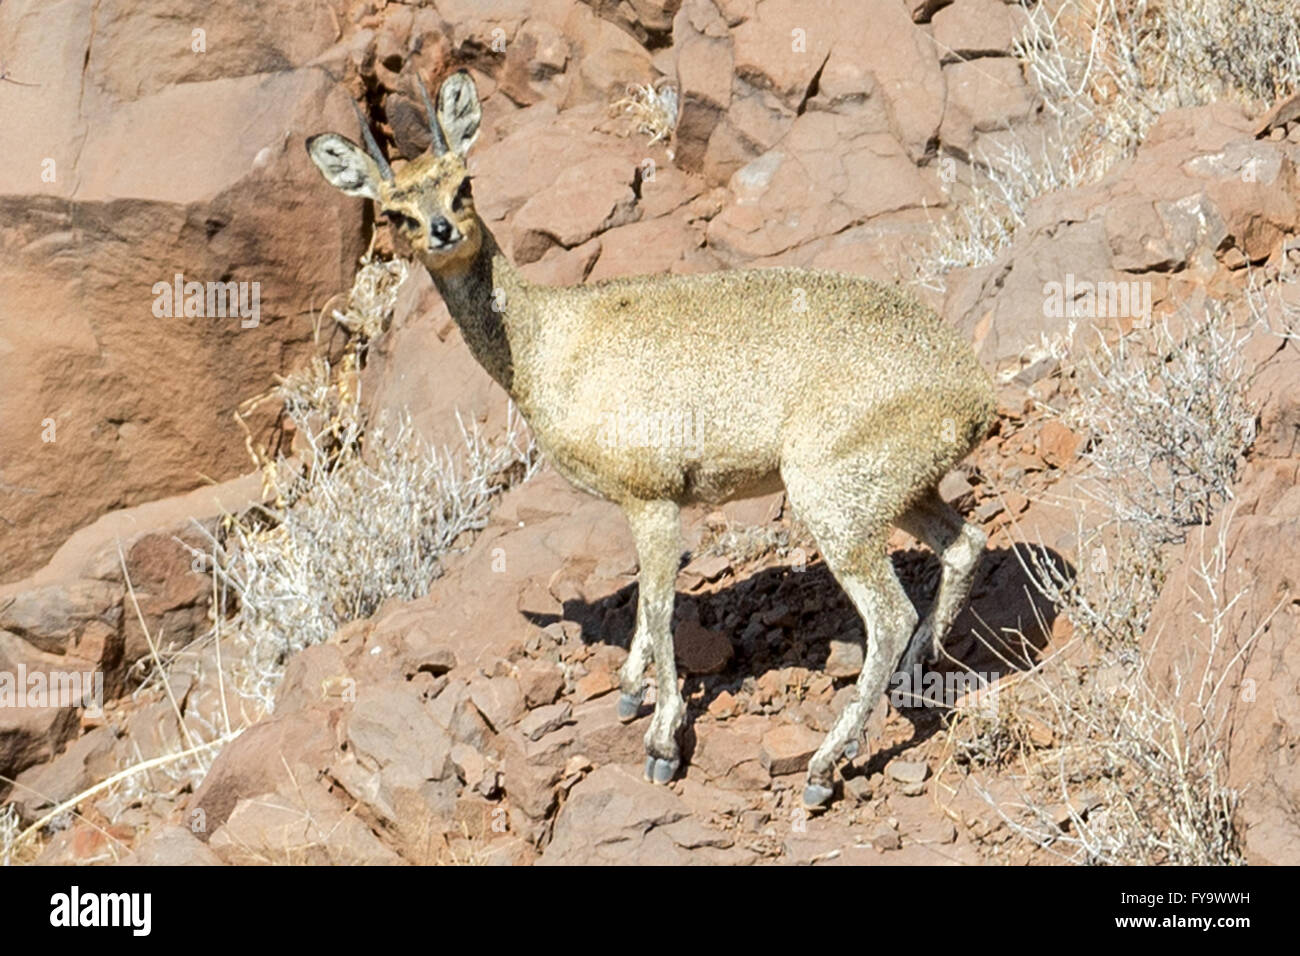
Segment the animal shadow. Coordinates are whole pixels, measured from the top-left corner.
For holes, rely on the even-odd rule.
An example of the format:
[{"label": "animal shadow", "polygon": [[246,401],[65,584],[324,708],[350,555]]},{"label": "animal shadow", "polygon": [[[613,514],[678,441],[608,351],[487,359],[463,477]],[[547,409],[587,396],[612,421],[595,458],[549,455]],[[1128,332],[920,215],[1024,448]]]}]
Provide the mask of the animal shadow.
[{"label": "animal shadow", "polygon": [[[765,672],[799,666],[816,673],[824,671],[833,641],[864,643],[862,620],[824,563],[817,559],[804,569],[782,564],[767,566],[710,590],[677,591],[673,629],[688,620],[729,636],[735,655],[719,674],[685,674],[683,691],[691,718],[699,715],[724,691],[735,695],[751,693]],[[889,689],[890,701],[913,726],[912,739],[873,753],[864,772],[876,772],[898,753],[926,740],[942,727],[956,692],[994,685],[1005,675],[1034,666],[1046,644],[1058,611],[1038,590],[1027,569],[1038,563],[1069,579],[1075,570],[1059,553],[1040,545],[1021,544],[988,550],[982,558],[969,597],[944,642],[944,653],[937,663],[912,674],[895,673]],[[562,619],[579,624],[581,642],[629,647],[634,629],[637,588],[635,581],[598,600],[565,600],[561,615],[522,612],[539,627]],[[891,554],[900,581],[922,617],[928,612],[936,594],[942,565],[931,551],[916,548]],[[689,723],[683,741],[684,756],[689,759],[694,740]],[[848,677],[834,680],[836,690],[855,682]]]}]

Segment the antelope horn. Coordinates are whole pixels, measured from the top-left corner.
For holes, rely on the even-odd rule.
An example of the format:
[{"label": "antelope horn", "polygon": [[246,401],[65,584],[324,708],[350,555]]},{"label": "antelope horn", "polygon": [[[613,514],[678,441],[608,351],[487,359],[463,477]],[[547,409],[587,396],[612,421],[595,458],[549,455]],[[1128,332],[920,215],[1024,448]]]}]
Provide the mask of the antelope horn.
[{"label": "antelope horn", "polygon": [[394,175],[392,169],[379,147],[373,135],[366,119],[355,102],[352,101],[353,108],[357,115],[367,150],[378,166],[383,179],[388,182],[394,182]]}]

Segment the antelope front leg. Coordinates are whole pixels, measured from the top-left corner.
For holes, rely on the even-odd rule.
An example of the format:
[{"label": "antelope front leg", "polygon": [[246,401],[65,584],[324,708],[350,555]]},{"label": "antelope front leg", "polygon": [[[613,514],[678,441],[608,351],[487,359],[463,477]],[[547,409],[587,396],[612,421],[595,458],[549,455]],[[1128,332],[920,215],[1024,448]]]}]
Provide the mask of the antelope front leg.
[{"label": "antelope front leg", "polygon": [[644,692],[644,671],[651,652],[651,648],[646,618],[647,603],[645,599],[644,584],[640,589],[634,634],[627,658],[619,673],[621,691],[617,704],[617,715],[619,720],[625,723],[635,719],[642,704]]},{"label": "antelope front leg", "polygon": [[640,565],[637,628],[629,658],[621,672],[623,695],[619,705],[620,717],[624,712],[624,703],[634,690],[636,705],[640,702],[641,677],[647,651],[652,655],[655,666],[657,696],[654,715],[645,737],[647,755],[645,774],[647,779],[660,784],[669,782],[681,764],[678,736],[685,719],[685,706],[677,682],[671,625],[680,548],[680,523],[678,506],[671,501],[637,502],[627,503],[624,509],[635,540]]}]

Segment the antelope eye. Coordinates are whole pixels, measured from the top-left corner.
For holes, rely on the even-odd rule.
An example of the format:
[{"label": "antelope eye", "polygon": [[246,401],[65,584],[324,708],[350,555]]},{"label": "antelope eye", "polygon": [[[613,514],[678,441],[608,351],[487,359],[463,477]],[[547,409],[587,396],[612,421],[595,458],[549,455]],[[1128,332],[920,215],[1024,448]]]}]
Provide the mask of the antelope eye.
[{"label": "antelope eye", "polygon": [[419,224],[417,220],[404,214],[394,211],[386,210],[383,214],[388,222],[403,231],[410,231],[417,228]]},{"label": "antelope eye", "polygon": [[466,177],[461,183],[453,199],[452,208],[458,211],[462,208],[465,202],[472,199],[472,190],[470,177]]}]

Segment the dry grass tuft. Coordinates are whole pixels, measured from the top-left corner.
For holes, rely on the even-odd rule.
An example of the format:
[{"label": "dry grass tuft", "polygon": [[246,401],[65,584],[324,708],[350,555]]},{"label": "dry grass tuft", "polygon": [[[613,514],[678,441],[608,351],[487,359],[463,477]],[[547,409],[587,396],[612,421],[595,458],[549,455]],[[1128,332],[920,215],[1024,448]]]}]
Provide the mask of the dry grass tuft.
[{"label": "dry grass tuft", "polygon": [[13,804],[6,804],[0,807],[0,866],[7,866],[20,862],[27,862],[26,858],[19,855],[19,846],[17,838],[21,830],[17,807]]},{"label": "dry grass tuft", "polygon": [[310,449],[306,468],[275,487],[277,503],[233,523],[224,542],[217,543],[217,574],[239,607],[231,622],[243,651],[235,668],[235,686],[269,710],[287,656],[330,637],[341,624],[371,615],[389,597],[409,599],[426,593],[433,580],[441,574],[443,557],[463,545],[462,536],[485,526],[492,501],[501,490],[531,474],[538,461],[531,442],[522,436],[520,422],[512,413],[510,431],[503,445],[491,445],[473,429],[462,429],[466,446],[460,455],[426,447],[403,416],[395,426],[371,428],[363,450],[358,422],[309,432],[307,417],[296,419]]},{"label": "dry grass tuft", "polygon": [[954,217],[937,220],[932,240],[915,255],[915,282],[924,287],[943,292],[946,274],[957,268],[978,267],[992,262],[1026,222],[1030,205],[1037,198],[1055,190],[1074,187],[1086,181],[1085,175],[1076,167],[1064,132],[1058,130],[1052,137],[1043,136],[1031,145],[1024,138],[998,142],[992,154],[984,152],[973,158],[970,182],[965,199],[954,206]]},{"label": "dry grass tuft", "polygon": [[635,132],[649,137],[649,144],[668,140],[674,132],[678,116],[678,93],[676,87],[662,80],[655,84],[630,84],[623,96],[610,105],[611,112],[629,119]]},{"label": "dry grass tuft", "polygon": [[404,259],[379,260],[368,253],[357,272],[344,311],[332,310],[333,320],[354,335],[367,342],[381,333],[391,320],[399,289],[409,273],[409,263]]},{"label": "dry grass tuft", "polygon": [[[368,339],[387,327],[407,265],[365,258],[344,307],[332,316],[351,334],[337,362],[322,354],[255,401],[280,401],[297,439],[297,457],[289,458],[249,447],[269,489],[267,506],[227,518],[194,559],[213,572],[213,627],[209,634],[184,649],[167,649],[145,630],[151,653],[134,700],[165,700],[171,705],[160,754],[147,757],[138,750],[120,771],[60,805],[31,826],[21,830],[16,806],[0,806],[0,863],[33,861],[40,852],[43,832],[69,826],[81,803],[94,799],[94,811],[113,822],[126,811],[151,806],[197,784],[222,745],[271,708],[287,655],[329,637],[340,624],[371,614],[386,597],[418,597],[441,572],[441,561],[484,525],[494,495],[531,475],[539,458],[512,409],[504,442],[493,444],[462,424],[463,449],[429,449],[404,416],[393,421],[367,422],[360,403],[359,373]],[[171,691],[171,679],[194,682],[185,707]],[[220,701],[213,717],[190,705],[205,694]],[[226,683],[239,692],[249,707],[227,708]]]},{"label": "dry grass tuft", "polygon": [[1223,303],[1212,299],[1188,328],[1178,332],[1165,320],[1121,337],[1113,348],[1101,339],[1097,352],[1089,357],[1092,386],[1085,389],[1072,415],[1073,423],[1092,437],[1086,459],[1095,472],[1095,490],[1116,522],[1141,525],[1144,542],[1152,546],[1183,541],[1189,527],[1206,524],[1215,510],[1231,498],[1231,484],[1254,435],[1255,417],[1247,402],[1247,367],[1242,351],[1250,332],[1232,322]]}]

